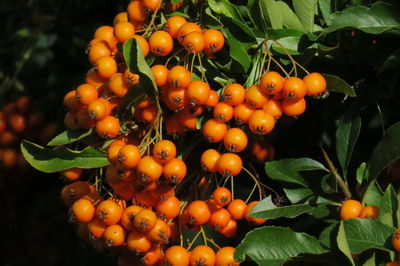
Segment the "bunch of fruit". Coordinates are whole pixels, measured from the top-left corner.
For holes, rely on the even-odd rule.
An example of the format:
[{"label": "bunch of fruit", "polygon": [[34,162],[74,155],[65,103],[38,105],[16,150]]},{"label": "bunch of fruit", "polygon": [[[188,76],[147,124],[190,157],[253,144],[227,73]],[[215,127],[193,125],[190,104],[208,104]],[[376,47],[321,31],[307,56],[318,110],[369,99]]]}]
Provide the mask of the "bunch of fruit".
[{"label": "bunch of fruit", "polygon": [[[294,117],[301,115],[306,109],[306,96],[318,96],[326,90],[326,81],[320,73],[308,73],[303,79],[290,75],[281,68],[285,76],[270,69],[270,63],[266,70],[259,73],[259,80],[247,87],[232,81],[219,88],[217,83],[207,80],[202,61],[214,59],[225,46],[225,39],[221,30],[201,28],[198,23],[188,21],[185,17],[176,15],[170,16],[163,23],[158,13],[161,9],[174,10],[184,3],[174,5],[157,0],[132,0],[125,11],[116,15],[112,26],[102,26],[97,29],[88,47],[88,59],[92,66],[87,73],[84,83],[65,94],[64,103],[68,110],[63,121],[69,130],[86,129],[97,133],[98,140],[86,144],[104,149],[110,164],[104,168],[85,170],[77,167],[61,170],[61,175],[73,182],[62,188],[61,197],[70,209],[70,221],[78,223],[80,235],[101,250],[105,249],[119,256],[120,265],[201,265],[236,265],[233,247],[221,247],[205,232],[206,225],[224,237],[231,238],[237,233],[237,221],[244,219],[254,225],[261,225],[266,221],[248,215],[259,200],[252,200],[254,190],[258,189],[260,201],[266,194],[259,178],[246,168],[247,162],[242,160],[242,155],[249,143],[259,161],[274,156],[260,140],[260,136],[270,133],[278,120],[283,114]],[[242,174],[249,175],[254,183],[254,189],[246,195],[246,199],[234,198],[235,177]],[[140,65],[133,67],[127,60],[128,43],[140,48],[134,56],[142,63],[147,58],[148,66]],[[205,150],[195,150],[196,141],[203,141],[210,147]],[[147,67],[150,71],[149,77],[137,69]],[[199,231],[193,238],[188,238],[189,231]],[[203,238],[203,245],[198,245],[199,237]],[[154,91],[146,87],[154,84]],[[69,147],[82,147],[80,143]],[[266,50],[269,44],[265,39]],[[231,188],[226,187],[230,180]]]},{"label": "bunch of fruit", "polygon": [[0,165],[6,169],[14,169],[18,166],[18,169],[24,169],[26,165],[26,162],[20,151],[19,146],[21,139],[27,139],[45,144],[56,132],[58,126],[54,123],[45,123],[46,121],[44,113],[39,109],[33,109],[30,97],[26,96],[22,96],[17,99],[5,105],[0,112]]}]

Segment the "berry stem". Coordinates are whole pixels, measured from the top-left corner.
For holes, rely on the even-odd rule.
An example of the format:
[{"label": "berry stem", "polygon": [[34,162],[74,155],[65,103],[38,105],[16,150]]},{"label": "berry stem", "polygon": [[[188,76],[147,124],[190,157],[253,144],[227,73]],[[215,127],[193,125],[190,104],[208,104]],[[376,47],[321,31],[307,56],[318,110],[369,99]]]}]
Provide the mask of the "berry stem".
[{"label": "berry stem", "polygon": [[350,191],[348,186],[344,180],[339,174],[336,169],[329,157],[328,155],[323,148],[321,148],[323,155],[330,171],[334,176],[342,190],[346,199],[351,199],[352,197],[352,195]]},{"label": "berry stem", "polygon": [[257,186],[259,194],[259,200],[261,201],[263,197],[262,189],[259,181],[247,168],[243,167],[242,169],[254,180],[256,186]]},{"label": "berry stem", "polygon": [[184,51],[184,48],[182,48],[180,49],[172,55],[167,59],[165,64],[163,64],[167,67],[168,64],[170,60],[174,58],[176,56],[183,51]]},{"label": "berry stem", "polygon": [[208,246],[207,243],[207,237],[205,232],[203,226],[200,226],[200,231],[202,235],[205,247],[206,246]]},{"label": "berry stem", "polygon": [[152,30],[154,27],[154,21],[157,15],[159,9],[157,9],[153,14],[150,22],[148,27],[147,27],[145,32],[144,32],[143,36],[147,36],[147,35],[151,29]]},{"label": "berry stem", "polygon": [[255,190],[257,186],[257,184],[254,184],[254,185],[250,193],[245,201],[246,205],[247,204],[251,197],[254,193]]},{"label": "berry stem", "polygon": [[231,191],[232,201],[234,198],[234,180],[232,175],[230,178],[231,183],[230,181],[231,185]]},{"label": "berry stem", "polygon": [[191,241],[188,246],[187,249],[187,250],[191,250],[190,249],[193,245],[202,232],[201,230],[200,230]]},{"label": "berry stem", "polygon": [[297,63],[290,54],[284,46],[277,41],[272,39],[266,39],[266,41],[271,41],[279,46],[285,53],[289,58],[292,63],[294,69],[295,75],[296,77],[297,75],[297,69],[296,65]]}]

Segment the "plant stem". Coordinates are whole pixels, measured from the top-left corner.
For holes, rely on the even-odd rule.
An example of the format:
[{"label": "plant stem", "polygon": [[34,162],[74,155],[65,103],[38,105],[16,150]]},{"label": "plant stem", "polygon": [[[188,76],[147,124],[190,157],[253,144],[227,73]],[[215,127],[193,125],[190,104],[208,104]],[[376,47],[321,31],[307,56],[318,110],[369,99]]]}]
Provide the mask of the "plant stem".
[{"label": "plant stem", "polygon": [[247,168],[243,167],[242,169],[251,177],[257,186],[259,194],[259,197],[260,201],[261,201],[263,197],[262,193],[262,189],[259,181],[258,180]]},{"label": "plant stem", "polygon": [[200,229],[204,242],[204,246],[205,244],[207,247],[207,237],[204,230],[203,226],[201,226]]},{"label": "plant stem", "polygon": [[327,154],[323,148],[321,148],[323,155],[328,165],[328,167],[330,171],[334,176],[342,190],[346,199],[351,199],[352,197],[352,195],[347,184],[344,180],[338,173],[335,167]]}]

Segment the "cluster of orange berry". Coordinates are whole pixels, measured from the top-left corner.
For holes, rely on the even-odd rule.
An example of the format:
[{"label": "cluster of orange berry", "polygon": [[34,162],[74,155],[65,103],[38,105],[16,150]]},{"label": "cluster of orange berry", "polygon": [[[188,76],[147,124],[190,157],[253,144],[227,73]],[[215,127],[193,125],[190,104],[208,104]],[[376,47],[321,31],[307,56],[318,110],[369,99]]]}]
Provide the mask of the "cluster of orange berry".
[{"label": "cluster of orange berry", "polygon": [[378,207],[373,205],[369,205],[364,207],[362,207],[362,205],[359,201],[350,199],[351,200],[346,200],[342,203],[340,211],[340,218],[343,220],[354,218],[367,218],[374,219],[378,218],[379,214],[379,209]]},{"label": "cluster of orange berry", "polygon": [[5,105],[1,111],[0,109],[0,165],[7,169],[11,169],[17,166],[21,169],[25,168],[26,162],[19,149],[19,144],[22,139],[27,139],[33,141],[37,141],[44,144],[55,134],[58,126],[54,123],[45,124],[45,117],[43,112],[38,109],[33,109],[30,97],[26,96],[22,96],[17,99]]},{"label": "cluster of orange berry", "polygon": [[233,260],[234,247],[222,247],[215,253],[213,249],[204,245],[200,245],[189,251],[180,245],[166,246],[175,242],[181,233],[181,225],[187,230],[198,231],[201,226],[206,224],[228,238],[233,237],[237,231],[237,220],[245,219],[256,225],[264,224],[265,220],[248,216],[251,210],[258,201],[253,201],[247,204],[241,199],[232,199],[231,191],[223,187],[216,188],[212,194],[211,198],[205,201],[199,200],[193,201],[181,211],[181,202],[173,194],[173,187],[164,185],[165,183],[157,184],[157,188],[150,190],[146,187],[132,198],[132,205],[127,206],[127,201],[114,198],[103,199],[98,193],[93,185],[87,182],[76,181],[62,188],[61,196],[66,205],[70,206],[70,220],[79,223],[79,234],[98,249],[123,247],[121,260],[129,258],[126,265],[138,265],[133,263],[138,260],[145,265],[155,265],[160,262],[164,265],[202,265],[202,261],[208,265],[240,265]]},{"label": "cluster of orange berry", "polygon": [[[190,265],[239,265],[233,260],[234,247],[220,247],[204,235],[205,244],[210,243],[216,247],[217,251],[203,244],[192,248],[196,238],[189,243],[184,243],[185,231],[199,230],[203,233],[205,224],[229,239],[237,233],[237,220],[245,219],[255,225],[263,224],[265,220],[248,216],[256,201],[246,202],[240,199],[232,199],[231,191],[220,184],[211,189],[211,176],[223,181],[240,174],[243,167],[242,159],[238,154],[245,150],[250,142],[262,160],[266,158],[265,149],[257,142],[250,140],[243,125],[247,124],[254,134],[265,135],[273,129],[276,120],[284,113],[289,116],[297,116],[305,111],[305,95],[314,96],[326,91],[326,81],[319,73],[312,73],[301,79],[296,77],[284,78],[276,72],[270,71],[262,75],[260,83],[246,89],[238,83],[229,84],[220,92],[211,88],[203,73],[201,80],[195,80],[189,61],[175,56],[183,52],[186,56],[199,57],[199,64],[203,55],[211,60],[224,46],[224,36],[219,30],[205,29],[181,16],[169,16],[163,25],[154,25],[154,18],[160,8],[171,9],[180,7],[169,4],[163,4],[161,0],[134,0],[129,3],[126,11],[115,16],[113,26],[102,26],[97,29],[88,47],[88,59],[92,66],[86,74],[85,83],[70,91],[64,96],[64,103],[68,109],[64,121],[69,129],[94,129],[99,136],[107,141],[105,147],[110,165],[100,171],[94,184],[75,180],[84,175],[82,169],[74,168],[64,170],[60,173],[67,179],[74,182],[64,187],[60,195],[69,207],[71,220],[78,222],[80,231],[86,239],[99,248],[118,249],[120,265]],[[145,57],[149,55],[156,57],[155,62],[150,68],[158,91],[158,98],[147,97],[122,116],[118,116],[116,110],[121,107],[122,100],[135,84],[140,84],[140,76],[129,69],[120,48],[123,43],[132,38],[137,40]],[[185,132],[199,130],[210,143],[224,142],[219,149],[205,149],[200,158],[202,170],[208,174],[192,173],[187,177],[188,168],[185,162],[179,158],[174,142],[161,138],[164,129],[169,136],[182,136]],[[100,189],[112,197],[105,200],[99,193]],[[194,195],[185,195],[181,192],[188,187]],[[180,238],[180,245],[169,246]],[[204,122],[200,123],[199,116],[203,116]],[[230,124],[236,119],[236,126]],[[207,193],[212,189],[212,197]],[[170,63],[176,59],[178,63]]]}]

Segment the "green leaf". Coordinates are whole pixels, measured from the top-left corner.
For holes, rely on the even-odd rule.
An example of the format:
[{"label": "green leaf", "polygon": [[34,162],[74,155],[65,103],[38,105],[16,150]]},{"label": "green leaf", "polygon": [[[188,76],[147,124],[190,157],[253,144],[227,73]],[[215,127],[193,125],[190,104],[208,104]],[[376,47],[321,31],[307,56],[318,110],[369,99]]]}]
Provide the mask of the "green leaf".
[{"label": "green leaf", "polygon": [[267,162],[265,165],[265,169],[268,176],[272,179],[285,182],[297,184],[307,188],[307,183],[304,178],[299,171],[323,170],[323,171],[329,172],[322,164],[317,161],[313,160],[309,158],[298,158],[296,159],[286,159],[277,161]]},{"label": "green leaf", "polygon": [[325,34],[343,29],[357,29],[369,34],[379,34],[386,33],[400,35],[400,6],[381,2],[371,4],[371,7],[361,6],[347,8],[342,11],[335,12],[332,17],[332,24],[322,32]]},{"label": "green leaf", "polygon": [[339,228],[337,236],[337,244],[339,249],[347,258],[351,264],[352,265],[354,266],[355,264],[353,260],[351,252],[348,245],[347,238],[343,223],[341,222],[339,226]]},{"label": "green leaf", "polygon": [[372,252],[374,253],[366,260],[365,261],[362,265],[365,266],[375,266],[376,264],[376,260],[375,262],[376,258],[376,252]]},{"label": "green leaf", "polygon": [[336,132],[336,147],[337,157],[345,177],[347,176],[347,168],[351,158],[353,150],[359,135],[361,127],[361,118],[356,110],[353,108],[343,114],[339,121],[339,125]]},{"label": "green leaf", "polygon": [[367,166],[368,165],[364,162],[360,164],[360,165],[357,169],[356,173],[356,177],[358,184],[362,184],[364,180],[368,180],[368,175],[369,175]]},{"label": "green leaf", "polygon": [[332,21],[332,17],[331,0],[318,0],[318,5],[321,12],[322,16],[325,21],[326,25],[331,25]]},{"label": "green leaf", "polygon": [[73,143],[82,139],[92,134],[93,133],[93,129],[85,130],[87,129],[70,129],[72,130],[67,130],[61,133],[52,139],[47,145],[50,146],[55,146]]},{"label": "green leaf", "polygon": [[362,203],[366,205],[374,205],[376,206],[380,204],[382,197],[383,193],[379,186],[379,185],[376,181],[372,181],[374,182],[370,183],[365,192],[364,191],[363,201]]},{"label": "green leaf", "polygon": [[173,4],[177,4],[183,1],[184,0],[171,0],[172,5]]},{"label": "green leaf", "polygon": [[282,265],[284,262],[301,254],[323,254],[327,252],[321,245],[317,239],[305,233],[296,233],[289,228],[272,226],[258,228],[248,233],[242,241],[236,248],[234,257],[236,261],[242,262],[248,257],[254,261],[259,265],[265,266]]},{"label": "green leaf", "polygon": [[314,30],[314,17],[317,5],[317,1],[315,0],[293,0],[292,2],[296,14],[303,25],[305,30],[311,32],[315,31]]},{"label": "green leaf", "polygon": [[386,59],[380,68],[378,72],[378,74],[381,74],[389,70],[397,68],[400,66],[400,49],[398,50],[397,50]]},{"label": "green leaf", "polygon": [[[390,184],[386,189],[386,190],[383,196],[382,196],[380,204],[378,205],[380,213],[379,212],[378,220],[388,225],[393,226],[397,228],[398,227],[397,216],[397,212],[399,208],[399,201],[397,197],[396,192],[392,185]],[[384,216],[387,214],[387,217]]]},{"label": "green leaf", "polygon": [[136,73],[139,77],[139,83],[133,85],[129,88],[128,92],[124,97],[120,108],[120,112],[124,112],[130,106],[136,105],[139,102],[144,99],[146,94],[156,99],[158,95],[157,87],[151,70],[144,57],[140,44],[136,39],[132,38],[124,42],[123,47],[123,53],[126,64],[129,68],[132,73]]},{"label": "green leaf", "polygon": [[260,9],[262,15],[264,15],[262,18],[266,20],[265,15],[267,15],[272,28],[275,29],[281,29],[283,25],[282,24],[282,18],[280,14],[280,11],[277,5],[275,0],[260,0],[258,1]]},{"label": "green leaf", "polygon": [[229,52],[232,59],[236,61],[242,68],[241,72],[244,73],[248,71],[251,65],[251,58],[248,54],[247,51],[256,40],[252,32],[248,27],[248,26],[235,19],[225,17],[221,19],[221,20],[225,27],[222,31],[226,34],[228,40],[229,46]]},{"label": "green leaf", "polygon": [[385,251],[391,251],[390,247],[391,247],[390,243],[392,235],[395,230],[395,228],[384,224],[379,221],[372,219],[362,219],[359,218],[355,219],[351,219],[342,221],[343,224],[347,242],[351,253],[358,254],[366,250],[371,249],[377,249]]},{"label": "green leaf", "polygon": [[396,160],[400,158],[400,122],[393,125],[387,130],[385,135],[380,141],[374,149],[370,160],[370,164],[369,173],[371,178],[377,178],[381,171],[387,167]]},{"label": "green leaf", "polygon": [[[260,5],[260,0],[257,0],[253,1],[249,1],[248,6],[248,15],[251,20],[256,28],[262,33],[265,34],[271,26],[267,17],[267,13],[262,12]],[[266,37],[264,36],[259,36],[262,37]]]},{"label": "green leaf", "polygon": [[[301,38],[301,36],[286,36],[288,37],[281,38],[277,40],[286,50],[288,52],[292,55],[298,55],[302,54],[298,51],[299,49],[299,45]],[[272,49],[277,52],[284,55],[287,53],[277,44],[275,43],[272,43]]]},{"label": "green leaf", "polygon": [[283,217],[288,218],[294,218],[300,215],[316,208],[316,207],[309,204],[302,204],[279,207],[274,205],[271,199],[271,195],[267,197],[255,205],[250,212],[250,216],[257,218],[270,219],[275,219]]},{"label": "green leaf", "polygon": [[236,19],[242,21],[243,21],[243,19],[235,5],[231,4],[228,0],[207,0],[208,4],[213,11],[218,14],[222,14],[227,17]]},{"label": "green leaf", "polygon": [[56,150],[48,149],[34,143],[24,140],[21,144],[21,150],[23,155],[27,161],[29,163],[38,170],[47,173],[51,173],[74,167],[82,168],[86,169],[102,167],[108,165],[109,163],[105,152],[97,148],[92,147],[88,147],[81,151],[75,151],[65,148],[61,148]]},{"label": "green leaf", "polygon": [[355,97],[356,95],[354,89],[342,79],[334,75],[328,74],[321,74],[325,77],[327,84],[327,90],[332,91],[333,91],[345,94],[351,97]]},{"label": "green leaf", "polygon": [[336,230],[338,226],[338,223],[334,223],[324,228],[319,237],[319,240],[324,247],[327,248],[331,249],[332,245],[332,234],[336,233]]},{"label": "green leaf", "polygon": [[307,188],[283,188],[286,195],[289,200],[292,204],[294,204],[306,202],[311,198],[314,196],[314,192],[311,189]]},{"label": "green leaf", "polygon": [[287,37],[292,36],[303,36],[304,34],[304,32],[299,30],[293,29],[268,29],[267,33],[269,38],[276,40]]},{"label": "green leaf", "polygon": [[221,22],[215,17],[210,8],[205,5],[202,5],[200,16],[200,24],[202,27],[213,28],[219,28],[223,26]]},{"label": "green leaf", "polygon": [[301,23],[299,19],[293,11],[285,2],[281,1],[276,1],[275,4],[276,7],[279,12],[281,17],[282,17],[282,23],[285,27],[289,29],[293,29],[301,31],[305,31],[303,24]]}]

